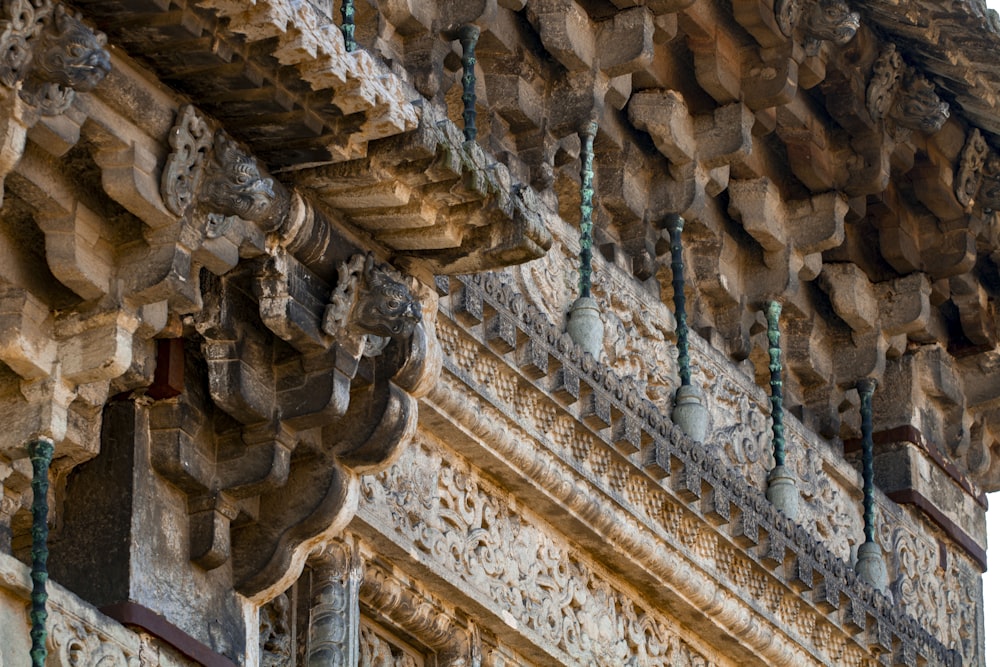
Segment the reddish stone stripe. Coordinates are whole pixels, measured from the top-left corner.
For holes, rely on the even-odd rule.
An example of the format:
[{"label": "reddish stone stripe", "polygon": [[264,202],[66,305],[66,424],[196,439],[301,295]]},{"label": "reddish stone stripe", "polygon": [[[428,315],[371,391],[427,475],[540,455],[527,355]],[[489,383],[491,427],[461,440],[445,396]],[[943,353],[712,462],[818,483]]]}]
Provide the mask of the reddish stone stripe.
[{"label": "reddish stone stripe", "polygon": [[[939,446],[923,438],[919,430],[911,425],[905,425],[877,432],[873,436],[874,444],[885,444],[897,442],[908,442],[916,445],[929,454],[932,460],[980,505],[985,510],[989,508],[986,494],[979,490],[957,466],[946,457]],[[844,452],[848,453],[860,450],[861,439],[855,438],[844,441]]]},{"label": "reddish stone stripe", "polygon": [[187,657],[205,667],[238,667],[236,663],[228,658],[217,653],[162,617],[152,610],[133,602],[120,602],[100,608],[102,613],[124,625],[134,626],[147,632],[161,640]]},{"label": "reddish stone stripe", "polygon": [[955,542],[974,559],[984,573],[987,569],[987,551],[983,549],[964,531],[954,522],[946,516],[929,500],[917,491],[910,489],[904,489],[886,494],[890,499],[899,504],[911,504],[918,508],[930,518]]}]

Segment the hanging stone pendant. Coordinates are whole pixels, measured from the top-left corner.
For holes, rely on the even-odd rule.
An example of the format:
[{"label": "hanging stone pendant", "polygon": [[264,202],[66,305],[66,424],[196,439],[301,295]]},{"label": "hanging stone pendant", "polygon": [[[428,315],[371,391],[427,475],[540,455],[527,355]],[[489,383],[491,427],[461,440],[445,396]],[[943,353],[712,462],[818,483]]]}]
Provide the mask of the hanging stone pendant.
[{"label": "hanging stone pendant", "polygon": [[702,391],[695,385],[683,385],[677,389],[671,419],[688,437],[697,442],[703,442],[707,432],[708,422],[708,414]]},{"label": "hanging stone pendant", "polygon": [[798,518],[799,504],[799,492],[797,488],[795,478],[784,465],[778,465],[771,470],[768,476],[768,484],[766,492],[766,497],[775,507],[783,512],[788,517],[794,520]]},{"label": "hanging stone pendant", "polygon": [[855,571],[859,579],[866,582],[874,588],[888,594],[888,573],[882,550],[876,542],[863,542],[858,549],[858,557],[855,566]]},{"label": "hanging stone pendant", "polygon": [[603,346],[604,326],[600,316],[600,310],[597,302],[592,297],[580,297],[571,306],[568,317],[567,330],[572,340],[584,350],[592,355],[595,360],[599,360]]}]

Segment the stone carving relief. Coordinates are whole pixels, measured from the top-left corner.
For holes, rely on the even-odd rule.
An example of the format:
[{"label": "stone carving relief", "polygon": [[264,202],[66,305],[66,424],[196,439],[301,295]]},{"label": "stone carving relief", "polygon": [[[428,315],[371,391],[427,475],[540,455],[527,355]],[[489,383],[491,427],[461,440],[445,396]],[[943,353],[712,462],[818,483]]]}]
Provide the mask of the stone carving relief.
[{"label": "stone carving relief", "polygon": [[[424,439],[384,473],[363,479],[362,494],[367,510],[385,516],[419,550],[489,598],[538,641],[563,653],[572,663],[656,665],[707,664],[707,659],[672,631],[666,623],[616,589],[557,538],[540,529],[537,521],[523,516],[523,511],[509,506],[497,492],[460,460],[445,456]],[[412,510],[412,499],[418,499],[425,510],[419,513]]]},{"label": "stone carving relief", "polygon": [[360,660],[359,664],[374,667],[422,667],[422,662],[418,662],[413,656],[392,644],[367,625],[362,625],[360,633]]},{"label": "stone carving relief", "polygon": [[287,595],[282,593],[259,609],[259,626],[260,662],[261,667],[284,667],[291,664],[292,658],[293,630],[291,626],[291,612]]},{"label": "stone carving relief", "polygon": [[978,127],[972,129],[965,141],[955,177],[955,195],[969,213],[975,207],[988,214],[1000,209],[1000,155],[989,146]]},{"label": "stone carving relief", "polygon": [[[651,427],[659,439],[654,455],[620,437],[629,432],[629,414],[641,414],[640,432],[659,418],[654,405],[640,395],[625,399],[626,386],[587,355],[580,355],[537,310],[496,276],[486,275],[461,280],[462,289],[452,293],[450,303],[455,320],[470,325],[492,312],[491,323],[510,318],[529,335],[526,342],[509,351],[530,377],[553,377],[550,398],[532,401],[514,397],[528,392],[507,366],[486,355],[454,325],[440,322],[441,339],[450,370],[483,396],[483,401],[468,399],[468,392],[448,389],[448,383],[441,383],[431,397],[464,422],[468,413],[472,430],[501,450],[525,440],[537,439],[587,477],[587,482],[632,505],[630,510],[673,535],[698,555],[698,562],[715,562],[717,543],[664,497],[636,482],[636,472],[607,448],[608,443],[640,462],[650,475],[684,495],[706,502],[703,485],[712,477],[711,505],[721,521],[731,521],[730,503],[742,508],[739,521],[751,521],[735,530],[768,554],[795,547],[802,580],[817,586],[814,573],[823,572],[822,598],[832,600],[851,590],[853,615],[869,604],[874,615],[888,615],[887,599],[866,597],[855,585],[849,564],[853,545],[861,534],[858,504],[852,502],[854,471],[791,420],[790,459],[798,474],[810,524],[820,522],[814,534],[782,521],[760,492],[751,493],[744,479],[764,478],[770,455],[760,456],[750,465],[729,463],[727,457],[753,460],[755,445],[743,443],[743,452],[721,442],[702,448],[683,438],[676,429]],[[734,383],[729,392],[752,397],[745,409],[766,401],[751,379],[725,372],[725,362],[707,348],[696,349],[695,357],[709,386],[720,376]],[[929,651],[945,662],[954,658],[932,640],[920,649],[919,633],[904,641],[908,651]],[[497,324],[473,329],[487,342],[500,332],[513,342],[515,332]],[[556,405],[581,402],[579,417],[559,409],[545,410],[546,399]],[[554,469],[548,464],[532,460],[529,465],[539,483],[547,483],[538,471]],[[621,423],[604,408],[600,407],[606,399],[623,414]],[[770,523],[768,539],[758,541],[757,531]],[[822,632],[818,627],[803,625],[805,636]],[[518,426],[498,415],[517,414]],[[417,500],[427,496],[415,488],[408,496]],[[804,622],[799,614],[789,612],[789,622]],[[732,468],[743,469],[730,479],[726,471]],[[906,636],[916,629],[897,626]],[[539,355],[548,355],[548,363],[538,364]],[[785,562],[785,556],[773,556],[775,562]],[[600,397],[606,389],[610,398]]]},{"label": "stone carving relief", "polygon": [[925,78],[912,72],[908,72],[904,76],[889,114],[900,126],[913,130],[917,130],[929,135],[939,131],[949,117],[949,105],[940,99],[933,84]]},{"label": "stone carving relief", "polygon": [[876,121],[882,120],[888,116],[904,69],[904,65],[901,54],[896,50],[896,46],[890,43],[882,50],[873,66],[872,75],[866,91],[866,105],[872,119]]},{"label": "stone carving relief", "polygon": [[197,197],[208,154],[212,146],[212,131],[204,119],[199,116],[193,106],[186,105],[179,110],[177,120],[168,137],[169,144],[173,150],[165,163],[161,180],[161,192],[164,202],[168,209],[176,215],[182,216]]},{"label": "stone carving relief", "polygon": [[982,180],[982,172],[990,152],[987,144],[978,128],[973,128],[968,136],[959,161],[955,184],[955,194],[960,204],[970,213],[977,202],[977,196]]},{"label": "stone carving relief", "polygon": [[801,27],[804,36],[807,52],[813,55],[818,52],[821,41],[827,41],[841,47],[852,40],[860,26],[860,14],[851,10],[849,5],[842,0],[776,0],[775,5],[775,17],[779,27],[785,36],[792,37],[796,29]]},{"label": "stone carving relief", "polygon": [[894,44],[890,43],[885,46],[873,65],[872,73],[866,92],[866,103],[871,118],[877,122],[881,120],[892,120],[897,140],[906,140],[905,130],[916,130],[928,135],[933,134],[940,130],[949,117],[949,105],[940,99],[933,84],[904,63]]},{"label": "stone carving relief", "polygon": [[61,612],[50,614],[48,644],[49,656],[45,664],[57,667],[138,667],[147,665],[140,658],[113,642],[105,639],[97,632],[78,619]]},{"label": "stone carving relief", "polygon": [[75,93],[92,91],[110,71],[110,59],[104,35],[93,31],[62,5],[48,0],[13,0],[5,3],[0,20],[0,52],[4,53],[0,61],[0,81],[10,87],[19,87],[22,98],[45,115],[62,114],[72,103]]},{"label": "stone carving relief", "polygon": [[[605,362],[628,383],[634,382],[634,390],[651,401],[661,412],[669,413],[678,381],[676,377],[676,351],[672,341],[671,320],[665,308],[659,312],[641,303],[640,296],[631,293],[632,288],[612,277],[610,268],[595,273],[594,295],[602,306],[602,319],[605,324]],[[709,443],[729,466],[742,472],[744,479],[761,490],[765,488],[768,471],[772,468],[770,421],[766,398],[753,398],[755,387],[751,381],[736,382],[722,361],[699,353],[702,348],[696,344],[692,368],[695,378],[705,390],[710,413]],[[841,558],[849,559],[852,547],[860,534],[860,509],[849,502],[846,490],[835,487],[823,469],[823,462],[796,427],[788,427],[789,461],[797,470],[809,514],[828,547]],[[554,321],[563,315],[558,305],[571,303],[572,290],[564,276],[575,276],[575,266],[567,245],[557,242],[555,250],[542,259],[508,270],[528,301]],[[550,426],[557,421],[553,418],[539,425],[540,432],[551,432],[558,441],[573,442],[572,428],[563,439],[558,438],[559,430]],[[494,370],[485,385],[499,388],[517,383],[500,379]],[[531,411],[519,408],[520,415]],[[527,401],[520,392],[518,400]],[[475,354],[464,359],[475,360]]]},{"label": "stone carving relief", "polygon": [[883,512],[878,515],[877,538],[887,558],[887,564],[890,574],[890,587],[895,601],[925,627],[932,628],[949,646],[958,646],[964,655],[973,655],[976,651],[978,635],[982,627],[983,604],[981,587],[973,565],[965,557],[954,555],[942,562],[939,544],[920,536],[892,514]]}]

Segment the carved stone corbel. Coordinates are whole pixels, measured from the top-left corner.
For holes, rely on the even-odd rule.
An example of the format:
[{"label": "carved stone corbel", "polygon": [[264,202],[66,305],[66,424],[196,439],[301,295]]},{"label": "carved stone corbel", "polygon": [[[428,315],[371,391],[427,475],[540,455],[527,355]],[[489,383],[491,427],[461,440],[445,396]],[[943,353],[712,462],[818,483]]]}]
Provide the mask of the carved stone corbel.
[{"label": "carved stone corbel", "polygon": [[847,44],[853,38],[860,26],[860,14],[851,10],[847,3],[842,0],[776,0],[775,5],[775,19],[785,37],[793,37],[798,29],[801,33],[806,51],[809,55],[815,55],[824,41],[840,46]]},{"label": "carved stone corbel", "polygon": [[257,600],[270,599],[296,576],[310,548],[339,531],[352,516],[357,502],[358,474],[379,470],[391,461],[400,445],[408,441],[416,426],[416,397],[427,390],[441,364],[433,330],[423,323],[420,304],[399,273],[360,254],[340,265],[337,286],[332,290],[288,253],[280,252],[230,272],[206,286],[205,308],[197,317],[197,329],[202,334],[208,395],[194,384],[176,401],[158,403],[151,407],[152,462],[158,472],[187,494],[192,559],[209,570],[231,560],[236,589]]},{"label": "carved stone corbel", "polygon": [[900,126],[930,135],[940,130],[949,117],[949,105],[940,99],[933,84],[925,78],[912,72],[907,72],[904,76],[889,114]]},{"label": "carved stone corbel", "polygon": [[0,127],[0,201],[2,201],[2,182],[18,162],[24,151],[27,133],[38,121],[41,115],[58,115],[66,111],[73,102],[76,92],[86,92],[94,89],[110,71],[110,56],[106,48],[105,36],[88,28],[79,17],[68,12],[65,7],[50,0],[10,0],[0,8],[0,77],[0,105],[2,109]]},{"label": "carved stone corbel", "polygon": [[898,141],[904,141],[907,137],[905,130],[916,130],[928,135],[933,134],[940,130],[949,117],[949,106],[937,94],[934,85],[905,64],[894,44],[887,44],[875,62],[866,92],[866,102],[869,113],[876,122],[887,120],[894,125],[890,128]]}]

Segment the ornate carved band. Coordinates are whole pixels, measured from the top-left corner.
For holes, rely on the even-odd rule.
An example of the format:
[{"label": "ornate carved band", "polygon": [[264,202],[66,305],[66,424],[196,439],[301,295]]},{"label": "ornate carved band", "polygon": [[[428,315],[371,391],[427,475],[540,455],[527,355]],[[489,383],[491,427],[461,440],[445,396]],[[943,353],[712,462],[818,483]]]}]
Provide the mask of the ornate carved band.
[{"label": "ornate carved band", "polygon": [[[836,555],[801,526],[779,513],[763,494],[725,464],[716,451],[685,436],[631,383],[586,355],[520,295],[493,274],[457,278],[460,288],[451,295],[454,318],[492,348],[509,350],[510,358],[541,386],[551,386],[550,393],[561,403],[583,402],[578,409],[585,424],[595,424],[595,433],[622,452],[636,455],[636,459],[654,479],[671,478],[668,487],[692,510],[714,525],[728,525],[731,534],[740,536],[749,556],[794,589],[803,590],[802,599],[822,610],[841,609],[837,622],[852,634],[851,627],[866,627],[868,616],[876,619],[879,629],[877,643],[886,651],[894,651],[902,664],[917,664],[918,654],[936,664],[959,665],[961,657],[894,605],[889,598],[859,582],[851,566]],[[793,563],[789,569],[774,564]]]}]

